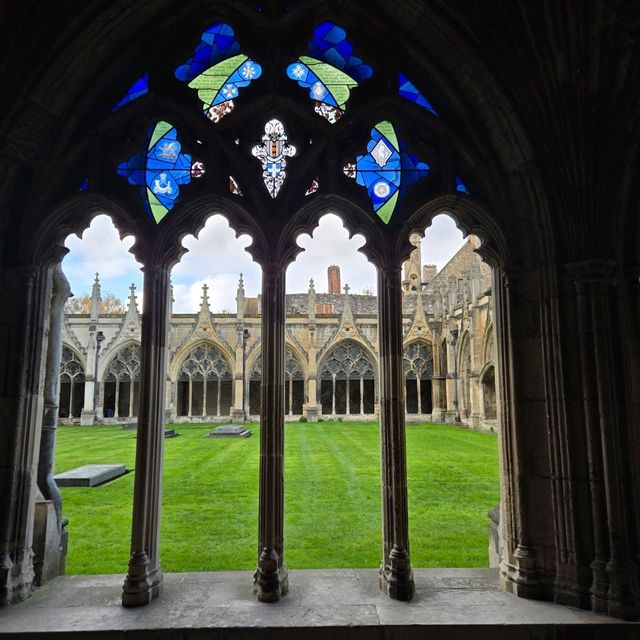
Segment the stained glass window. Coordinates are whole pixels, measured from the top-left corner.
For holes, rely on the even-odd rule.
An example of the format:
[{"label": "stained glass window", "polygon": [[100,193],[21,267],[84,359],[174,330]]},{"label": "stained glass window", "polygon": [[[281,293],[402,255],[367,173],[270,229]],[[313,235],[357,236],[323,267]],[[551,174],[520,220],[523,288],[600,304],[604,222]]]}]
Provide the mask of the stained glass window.
[{"label": "stained glass window", "polygon": [[319,188],[319,184],[318,177],[315,177],[312,181],[311,185],[308,188],[305,193],[305,197],[306,196],[312,195],[312,194],[317,192]]},{"label": "stained glass window", "polygon": [[373,70],[359,58],[353,55],[353,48],[347,39],[345,30],[334,23],[327,21],[314,29],[313,39],[308,43],[309,56],[302,56],[287,68],[288,77],[298,82],[301,87],[309,89],[309,94],[315,103],[314,110],[331,123],[335,123],[344,113],[351,89],[356,87],[358,83],[371,77]]},{"label": "stained glass window", "polygon": [[252,147],[252,155],[261,161],[263,170],[263,180],[272,198],[276,197],[286,177],[286,170],[287,158],[296,155],[296,148],[288,143],[283,124],[278,119],[272,119],[266,123],[264,133],[261,144]]},{"label": "stained glass window", "polygon": [[407,99],[437,116],[440,116],[433,106],[420,92],[416,87],[404,74],[400,73],[399,76],[399,95]]},{"label": "stained glass window", "polygon": [[240,188],[236,180],[233,176],[229,176],[229,189],[233,195],[243,196],[242,190]]},{"label": "stained glass window", "polygon": [[469,192],[467,188],[463,183],[459,177],[456,177],[456,190],[462,193],[469,194]]},{"label": "stained glass window", "polygon": [[88,178],[85,178],[81,184],[78,189],[78,191],[84,191],[89,189],[89,182]]},{"label": "stained glass window", "polygon": [[347,176],[355,178],[357,183],[367,188],[375,212],[385,223],[389,222],[399,198],[403,196],[409,186],[428,175],[429,167],[426,163],[419,161],[417,157],[406,152],[404,144],[399,141],[393,125],[387,121],[381,121],[371,131],[371,138],[367,146],[367,153],[357,157],[356,162],[345,165],[344,172]]},{"label": "stained glass window", "polygon": [[145,73],[143,76],[136,80],[123,97],[113,108],[112,111],[116,111],[144,95],[148,93],[149,89],[149,83],[148,74]]},{"label": "stained glass window", "polygon": [[196,89],[203,104],[205,114],[214,122],[218,122],[235,108],[234,99],[238,97],[240,88],[247,86],[263,72],[260,65],[239,52],[240,46],[234,35],[233,27],[225,23],[216,23],[204,31],[192,58],[176,69],[175,74],[177,79],[187,83],[189,87]]},{"label": "stained glass window", "polygon": [[173,207],[179,194],[179,185],[189,183],[192,177],[200,177],[205,172],[202,162],[192,162],[191,155],[181,153],[181,144],[178,139],[176,129],[169,123],[160,120],[150,132],[146,154],[136,154],[125,163],[120,164],[117,170],[120,175],[128,178],[129,183],[140,186],[142,199],[148,212],[156,222],[160,222]]}]

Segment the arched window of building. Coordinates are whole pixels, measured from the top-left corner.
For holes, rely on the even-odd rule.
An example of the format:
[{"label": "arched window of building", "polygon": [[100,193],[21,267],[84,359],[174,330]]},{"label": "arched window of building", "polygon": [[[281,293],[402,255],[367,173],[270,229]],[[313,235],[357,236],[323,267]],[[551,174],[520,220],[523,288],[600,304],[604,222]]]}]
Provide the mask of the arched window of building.
[{"label": "arched window of building", "polygon": [[410,414],[430,414],[432,410],[432,387],[433,365],[433,354],[430,346],[420,341],[409,345],[404,349],[403,370],[405,378],[406,412]]},{"label": "arched window of building", "polygon": [[139,384],[140,378],[140,346],[131,344],[120,349],[109,365],[104,376],[103,409],[103,415],[107,418],[124,418],[137,416]]},{"label": "arched window of building", "polygon": [[496,420],[497,416],[496,394],[495,381],[495,367],[492,365],[487,367],[481,379],[483,404],[484,420]]},{"label": "arched window of building", "polygon": [[362,346],[350,339],[339,343],[333,347],[324,359],[320,367],[320,402],[322,406],[322,413],[326,415],[335,415],[372,414],[375,410],[375,366],[371,359]]},{"label": "arched window of building", "polygon": [[59,418],[71,418],[80,417],[84,401],[85,372],[78,355],[72,350],[67,347],[63,347],[60,365]]},{"label": "arched window of building", "polygon": [[227,360],[215,345],[204,343],[198,345],[191,350],[183,362],[178,377],[177,410],[179,416],[197,417],[216,416],[229,416],[233,401],[233,389],[231,371]]}]

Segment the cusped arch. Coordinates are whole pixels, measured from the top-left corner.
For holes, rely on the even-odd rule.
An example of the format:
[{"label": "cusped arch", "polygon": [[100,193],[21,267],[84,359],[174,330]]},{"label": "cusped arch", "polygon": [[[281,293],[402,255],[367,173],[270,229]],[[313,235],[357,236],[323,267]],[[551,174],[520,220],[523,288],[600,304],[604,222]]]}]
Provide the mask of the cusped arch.
[{"label": "cusped arch", "polygon": [[[285,380],[306,380],[308,377],[308,360],[303,356],[298,348],[288,340],[285,344],[285,364],[284,368]],[[254,380],[262,380],[262,351],[258,347],[247,362],[247,378]]]},{"label": "cusped arch", "polygon": [[403,373],[406,378],[432,378],[434,370],[433,359],[433,351],[431,342],[422,339],[420,340],[414,340],[404,345],[403,352]]},{"label": "cusped arch", "polygon": [[180,362],[176,371],[176,379],[180,381],[192,380],[227,379],[232,379],[234,371],[232,365],[216,343],[209,341],[200,341],[191,348]]},{"label": "cusped arch", "polygon": [[63,340],[60,364],[60,375],[61,377],[66,374],[71,380],[81,373],[83,377],[83,382],[86,374],[86,360],[82,354],[73,346]]},{"label": "cusped arch", "polygon": [[121,345],[115,350],[108,352],[99,364],[98,379],[105,382],[139,381],[140,377],[141,357],[141,346],[139,342],[129,341]]},{"label": "cusped arch", "polygon": [[378,375],[377,359],[364,343],[358,340],[350,338],[336,342],[328,348],[319,362],[317,369],[319,378],[331,377],[335,375],[340,377],[354,375],[376,379]]},{"label": "cusped arch", "polygon": [[181,346],[171,359],[169,370],[169,376],[171,380],[178,380],[181,371],[185,363],[198,349],[203,349],[203,354],[197,358],[198,361],[207,362],[212,361],[208,354],[210,349],[215,349],[219,354],[230,373],[232,378],[235,370],[235,361],[233,356],[223,344],[214,340],[195,339]]}]

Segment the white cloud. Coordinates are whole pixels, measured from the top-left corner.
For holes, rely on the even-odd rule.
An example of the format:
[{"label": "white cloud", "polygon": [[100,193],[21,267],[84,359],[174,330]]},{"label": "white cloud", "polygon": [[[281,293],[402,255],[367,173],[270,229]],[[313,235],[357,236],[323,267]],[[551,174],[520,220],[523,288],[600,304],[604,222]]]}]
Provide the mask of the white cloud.
[{"label": "white cloud", "polygon": [[304,234],[298,237],[298,244],[305,249],[289,267],[287,273],[287,292],[307,292],[310,277],[314,279],[316,291],[325,293],[328,287],[327,268],[333,264],[340,266],[342,286],[349,284],[353,293],[360,293],[365,287],[375,290],[377,278],[375,268],[362,253],[358,252],[358,248],[364,245],[365,239],[359,235],[355,235],[350,239],[347,231],[339,217],[333,214],[327,214],[321,218],[319,226],[314,230],[313,235]]},{"label": "white cloud", "polygon": [[446,264],[463,245],[465,242],[462,232],[457,228],[453,219],[446,215],[439,215],[434,218],[430,227],[427,228],[421,247],[422,260],[423,264],[436,264],[439,272]]},{"label": "white cloud", "polygon": [[[236,238],[226,219],[220,215],[213,215],[197,237],[187,236],[182,243],[189,250],[171,272],[174,291],[174,313],[195,313],[200,307],[203,283],[208,284],[210,305],[213,312],[234,311],[239,274],[243,273],[246,296],[256,297],[261,291],[261,269],[244,249],[251,244],[251,237],[244,235]],[[63,269],[76,296],[90,291],[95,271],[99,272],[103,293],[110,292],[126,301],[129,294],[129,285],[133,282],[137,285],[138,306],[142,309],[142,274],[139,265],[129,250],[134,241],[133,236],[121,240],[109,217],[97,216],[80,238],[71,235],[65,242],[70,251],[63,261]],[[304,249],[287,271],[287,292],[307,292],[310,277],[314,279],[317,292],[327,292],[327,267],[332,264],[340,265],[342,285],[349,284],[355,294],[366,288],[375,290],[377,281],[375,268],[358,249],[364,244],[364,237],[357,235],[350,239],[338,215],[328,214],[322,217],[312,236],[305,234],[298,237],[298,244]],[[427,230],[422,246],[422,263],[435,263],[440,270],[465,241],[451,218],[442,215],[435,218]]]},{"label": "white cloud", "polygon": [[63,270],[69,281],[73,293],[78,296],[91,290],[95,272],[99,273],[103,293],[110,292],[125,301],[129,294],[128,286],[132,283],[136,284],[140,301],[142,282],[141,266],[129,251],[135,240],[131,235],[121,240],[110,218],[104,214],[93,219],[90,225],[80,237],[72,235],[67,238],[65,245],[69,250],[62,263]]},{"label": "white cloud", "polygon": [[202,286],[205,282],[209,287],[210,308],[214,312],[225,310],[235,311],[236,307],[235,301],[240,272],[244,276],[245,294],[252,297],[259,295],[261,288],[261,268],[244,249],[253,241],[246,234],[236,238],[226,219],[220,215],[213,215],[207,221],[198,238],[187,236],[182,243],[189,250],[171,272],[174,291],[174,313],[194,313],[199,309],[202,295]]}]

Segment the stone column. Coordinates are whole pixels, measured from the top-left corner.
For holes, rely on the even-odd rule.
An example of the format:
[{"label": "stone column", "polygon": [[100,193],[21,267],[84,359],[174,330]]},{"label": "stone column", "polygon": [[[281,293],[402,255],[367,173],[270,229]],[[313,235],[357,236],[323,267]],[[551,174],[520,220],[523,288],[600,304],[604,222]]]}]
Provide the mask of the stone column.
[{"label": "stone column", "polygon": [[384,555],[380,573],[380,588],[392,598],[406,601],[412,599],[415,589],[409,554],[407,487],[404,390],[403,385],[403,347],[401,266],[385,264],[378,269],[378,303],[380,363],[380,415],[382,462],[383,551]]},{"label": "stone column", "polygon": [[[628,467],[626,445],[624,409],[621,402],[622,390],[618,387],[623,384],[620,347],[616,337],[617,284],[614,278],[614,264],[607,261],[593,260],[571,266],[576,279],[578,302],[586,316],[580,319],[582,379],[585,385],[585,411],[593,518],[594,560],[592,564],[593,576],[591,591],[593,608],[613,616],[634,619],[640,612],[640,591],[638,585],[638,570],[633,560],[632,543],[630,539],[633,515],[628,511],[633,499],[630,487],[626,486],[621,470]],[[586,398],[588,390],[596,394],[591,398]]]},{"label": "stone column", "polygon": [[444,381],[442,377],[442,365],[440,355],[441,333],[442,322],[438,321],[430,321],[429,325],[432,335],[433,374],[432,379],[432,411],[431,418],[433,422],[440,422],[444,421],[444,413],[445,409],[442,388]]},{"label": "stone column", "polygon": [[56,433],[58,418],[60,367],[62,348],[62,327],[64,319],[64,305],[71,292],[68,282],[62,271],[61,265],[57,264],[53,270],[49,333],[45,366],[44,397],[44,410],[40,446],[37,481],[44,500],[37,503],[34,542],[34,556],[35,584],[40,585],[64,572],[64,559],[66,548],[66,531],[62,531],[68,520],[62,518],[62,498],[53,476]]},{"label": "stone column", "polygon": [[262,295],[262,370],[260,432],[259,551],[258,567],[254,575],[254,591],[260,601],[271,602],[279,600],[288,590],[288,581],[283,555],[284,475],[284,375],[285,351],[285,269],[279,264],[270,263],[263,266]]},{"label": "stone column", "polygon": [[3,385],[0,397],[0,414],[3,420],[3,427],[0,431],[0,544],[0,607],[15,603],[30,597],[34,575],[32,561],[32,548],[40,428],[43,420],[43,375],[51,291],[51,279],[45,268],[31,265],[23,268],[0,268],[0,289],[3,293],[3,315],[0,327],[0,342],[3,346],[3,356],[0,360],[0,379]]},{"label": "stone column", "polygon": [[500,377],[500,409],[499,420],[501,427],[501,465],[504,480],[501,494],[501,522],[505,523],[504,529],[505,553],[501,561],[501,577],[506,590],[522,597],[536,599],[541,597],[541,585],[539,580],[537,556],[531,541],[531,525],[529,505],[528,482],[532,483],[528,465],[531,454],[525,441],[524,425],[532,409],[523,397],[526,381],[533,378],[526,368],[531,366],[533,359],[527,347],[522,309],[525,303],[523,299],[529,283],[523,283],[519,273],[494,269],[492,289],[495,297],[495,324],[496,336],[502,336],[497,342],[498,350],[497,372]]},{"label": "stone column", "polygon": [[165,384],[167,351],[166,346],[168,315],[169,269],[157,266],[143,268],[145,312],[142,317],[140,399],[140,407],[138,419],[133,509],[131,554],[128,573],[124,583],[122,601],[123,606],[134,606],[146,604],[159,595],[162,582],[162,573],[159,560],[159,538],[165,404]]}]

